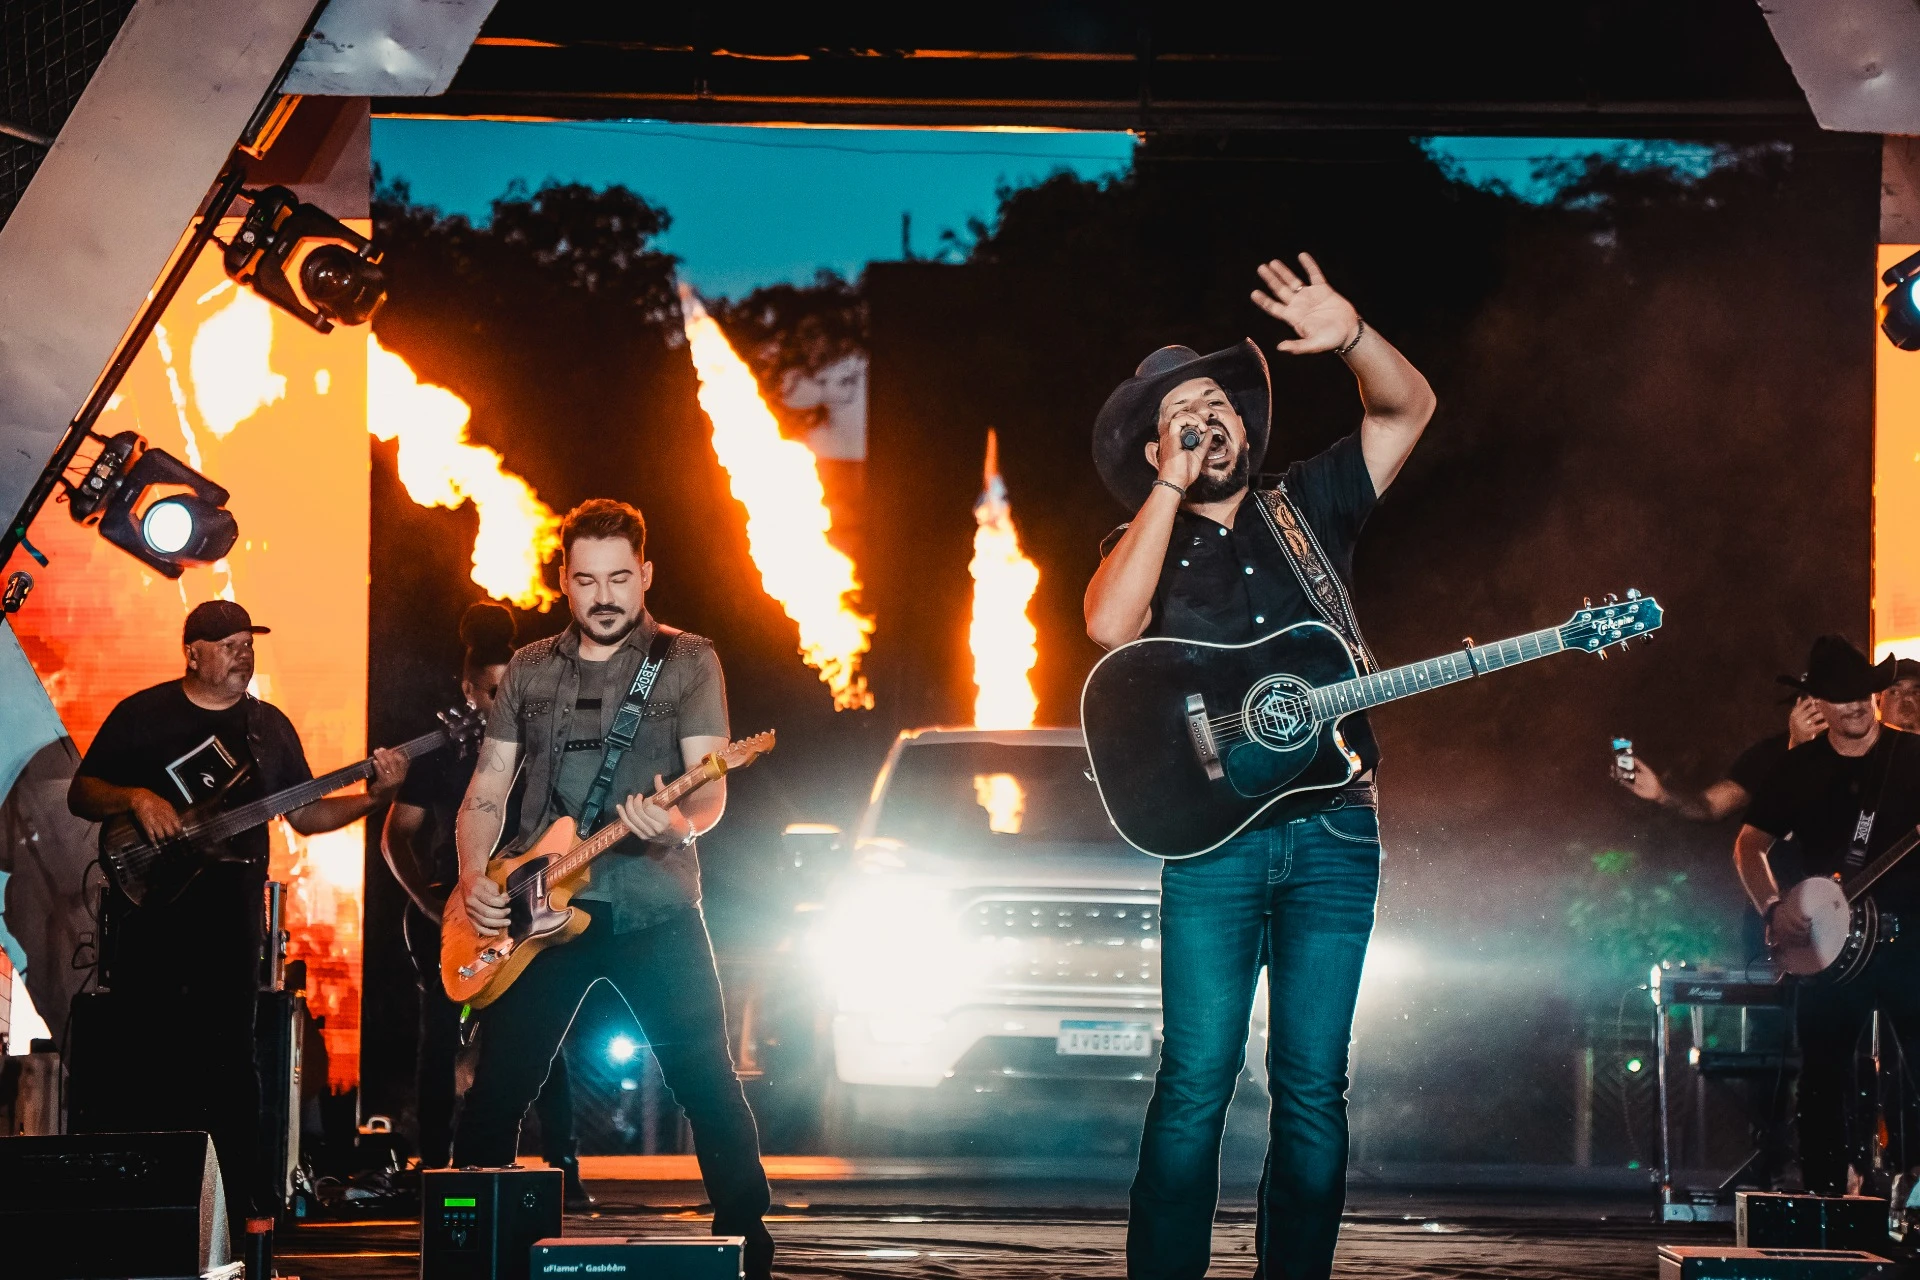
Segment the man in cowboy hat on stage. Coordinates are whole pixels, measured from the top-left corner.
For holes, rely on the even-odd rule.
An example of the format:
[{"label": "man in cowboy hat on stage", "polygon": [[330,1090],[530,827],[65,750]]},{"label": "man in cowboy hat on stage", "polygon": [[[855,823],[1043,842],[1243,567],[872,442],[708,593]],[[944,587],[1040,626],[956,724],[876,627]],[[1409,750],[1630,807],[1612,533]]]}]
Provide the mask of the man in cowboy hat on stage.
[{"label": "man in cowboy hat on stage", "polygon": [[[1827,734],[1790,750],[1753,797],[1735,844],[1734,861],[1743,886],[1776,942],[1805,942],[1811,923],[1791,902],[1784,902],[1768,855],[1778,839],[1791,834],[1806,875],[1850,875],[1912,832],[1920,821],[1920,740],[1879,720],[1874,701],[1896,678],[1896,661],[1891,656],[1876,666],[1844,637],[1828,635],[1814,641],[1804,676],[1780,681],[1813,697],[1828,726]],[[1861,974],[1846,984],[1803,982],[1795,1006],[1803,1064],[1797,1096],[1802,1171],[1807,1190],[1834,1196],[1848,1192],[1848,1158],[1864,1173],[1864,1152],[1847,1150],[1847,1099],[1855,1045],[1876,1007],[1900,1029],[1920,1024],[1920,853],[1895,864],[1872,887],[1882,938]],[[1915,1153],[1898,1153],[1894,1168],[1906,1169]]]},{"label": "man in cowboy hat on stage", "polygon": [[[1270,1145],[1256,1232],[1260,1276],[1296,1278],[1329,1276],[1342,1206],[1347,1155],[1346,1072],[1353,1015],[1378,886],[1379,848],[1372,779],[1378,753],[1363,715],[1346,719],[1343,736],[1365,768],[1352,786],[1272,809],[1257,825],[1213,852],[1164,865],[1162,882],[1163,1053],[1131,1197],[1127,1250],[1130,1277],[1200,1277],[1208,1270],[1224,1117],[1243,1061],[1251,1005],[1261,965],[1269,968]],[[1300,255],[1305,280],[1278,258],[1259,266],[1253,302],[1296,334],[1276,347],[1288,355],[1337,354],[1355,374],[1365,412],[1359,429],[1316,457],[1290,464],[1279,491],[1255,500],[1293,518],[1294,551],[1246,499],[1269,446],[1271,393],[1265,358],[1252,340],[1207,356],[1173,345],[1151,353],[1105,403],[1094,427],[1093,455],[1105,485],[1134,517],[1114,533],[1084,599],[1088,634],[1108,649],[1148,635],[1240,644],[1308,619],[1325,620],[1360,645],[1350,597],[1353,544],[1377,498],[1395,478],[1433,413],[1436,400],[1425,378],[1328,285],[1311,257]]]}]

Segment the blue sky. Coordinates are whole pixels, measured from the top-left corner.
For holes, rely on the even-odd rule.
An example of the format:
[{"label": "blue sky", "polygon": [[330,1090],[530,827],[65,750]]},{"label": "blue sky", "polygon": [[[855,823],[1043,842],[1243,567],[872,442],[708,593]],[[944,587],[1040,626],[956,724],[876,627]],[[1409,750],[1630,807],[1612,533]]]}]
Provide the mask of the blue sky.
[{"label": "blue sky", "polygon": [[901,214],[911,214],[912,247],[921,257],[935,254],[945,228],[964,232],[968,217],[991,218],[998,184],[1024,185],[1064,166],[1089,179],[1122,172],[1130,165],[1135,140],[1126,133],[1089,134],[770,128],[683,125],[652,122],[530,124],[474,121],[375,120],[373,154],[387,176],[407,179],[417,200],[480,220],[513,178],[537,188],[547,178],[601,185],[622,183],[669,209],[674,224],[660,244],[683,259],[683,275],[702,293],[737,296],[769,282],[809,280],[821,266],[856,276],[868,261],[901,257]]},{"label": "blue sky", "polygon": [[[968,218],[990,218],[997,208],[996,187],[1034,182],[1062,166],[1090,180],[1125,172],[1136,142],[1131,134],[764,128],[636,121],[527,124],[489,121],[375,120],[372,151],[387,176],[406,179],[416,199],[483,222],[491,202],[517,178],[536,188],[549,178],[595,185],[624,184],[668,208],[674,222],[661,246],[683,258],[683,275],[703,294],[739,296],[764,283],[808,281],[823,266],[854,277],[868,261],[901,257],[901,214],[911,214],[912,248],[921,257],[937,254],[942,230],[964,231]],[[1614,152],[1634,161],[1705,173],[1722,153],[1694,144],[1620,142],[1614,139],[1428,138],[1427,151],[1471,183],[1503,183],[1523,199],[1546,199],[1553,191],[1532,177],[1540,158]]]}]

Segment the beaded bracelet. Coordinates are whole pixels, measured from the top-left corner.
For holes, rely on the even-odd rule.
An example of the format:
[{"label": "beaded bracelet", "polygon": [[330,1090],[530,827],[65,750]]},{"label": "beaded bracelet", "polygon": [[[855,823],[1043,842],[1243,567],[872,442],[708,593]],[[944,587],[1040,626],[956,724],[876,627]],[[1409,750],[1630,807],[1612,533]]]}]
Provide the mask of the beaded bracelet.
[{"label": "beaded bracelet", "polygon": [[1357,317],[1357,326],[1355,335],[1349,342],[1335,351],[1336,355],[1343,358],[1349,355],[1357,346],[1367,331],[1366,323],[1363,317]]}]

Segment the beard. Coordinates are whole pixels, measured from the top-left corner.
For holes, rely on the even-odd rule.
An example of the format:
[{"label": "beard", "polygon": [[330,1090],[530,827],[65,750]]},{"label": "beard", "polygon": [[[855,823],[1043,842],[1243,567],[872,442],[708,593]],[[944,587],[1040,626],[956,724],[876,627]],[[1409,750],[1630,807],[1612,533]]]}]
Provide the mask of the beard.
[{"label": "beard", "polygon": [[639,611],[629,614],[624,611],[597,610],[590,613],[583,623],[583,628],[596,644],[615,645],[626,639],[640,624],[644,613]]},{"label": "beard", "polygon": [[1239,449],[1230,471],[1223,476],[1204,472],[1189,485],[1185,501],[1192,503],[1206,504],[1225,500],[1248,487],[1251,473],[1250,453],[1243,443]]}]

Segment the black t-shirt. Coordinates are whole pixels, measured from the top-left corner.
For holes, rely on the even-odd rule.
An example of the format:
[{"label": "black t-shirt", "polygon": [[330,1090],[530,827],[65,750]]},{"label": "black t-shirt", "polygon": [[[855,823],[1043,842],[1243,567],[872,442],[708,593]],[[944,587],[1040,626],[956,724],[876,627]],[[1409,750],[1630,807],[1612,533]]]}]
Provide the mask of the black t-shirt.
[{"label": "black t-shirt", "polygon": [[[108,714],[77,772],[117,786],[144,788],[162,796],[182,810],[215,794],[240,768],[248,768],[247,776],[227,789],[219,807],[232,808],[312,778],[296,730],[280,710],[248,696],[220,712],[202,708],[187,698],[180,681],[171,681],[129,695]],[[230,843],[232,851],[265,864],[269,847],[265,825],[236,836]]]},{"label": "black t-shirt", "polygon": [[[1866,851],[1868,861],[1909,834],[1920,822],[1920,739],[1884,726],[1872,750],[1859,758],[1839,755],[1825,735],[1791,750],[1756,792],[1744,822],[1777,838],[1792,834],[1808,875],[1828,875],[1849,870],[1845,862],[1863,811],[1874,815]],[[1899,863],[1876,884],[1872,894],[1885,907],[1910,910],[1920,906],[1920,855],[1919,851]]]},{"label": "black t-shirt", "polygon": [[395,802],[425,810],[428,819],[415,845],[426,853],[424,869],[431,887],[448,888],[457,882],[459,873],[455,836],[455,820],[478,761],[474,753],[457,754],[451,747],[414,759]]},{"label": "black t-shirt", "polygon": [[1757,796],[1771,774],[1788,755],[1791,741],[1789,734],[1784,731],[1754,743],[1742,752],[1728,768],[1726,778],[1741,787],[1750,797]]},{"label": "black t-shirt", "polygon": [[[1238,511],[1231,530],[1183,509],[1175,517],[1172,536],[1152,603],[1152,616],[1144,635],[1230,644],[1246,643],[1298,622],[1323,619],[1299,582],[1283,550],[1249,495]],[[1291,464],[1285,475],[1286,490],[1344,583],[1351,591],[1353,554],[1358,535],[1377,499],[1356,432],[1339,440],[1318,456]],[[1342,735],[1368,769],[1378,764],[1378,749],[1364,713],[1345,718]],[[1103,556],[1117,542],[1124,525],[1103,543]]]}]

